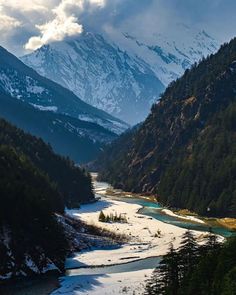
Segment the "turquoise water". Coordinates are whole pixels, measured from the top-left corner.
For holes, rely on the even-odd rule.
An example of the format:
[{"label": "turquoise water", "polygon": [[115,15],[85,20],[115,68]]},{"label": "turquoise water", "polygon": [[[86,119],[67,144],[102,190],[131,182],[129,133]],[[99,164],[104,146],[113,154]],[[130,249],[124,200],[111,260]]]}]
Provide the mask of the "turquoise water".
[{"label": "turquoise water", "polygon": [[110,266],[100,267],[91,268],[91,267],[82,268],[69,270],[66,271],[66,275],[72,276],[79,275],[94,275],[98,274],[100,275],[116,273],[129,272],[137,271],[138,270],[153,269],[157,267],[161,259],[160,257],[151,257],[147,258],[128,263]]},{"label": "turquoise water", "polygon": [[[124,198],[121,194],[120,198],[118,195],[115,199],[121,200],[125,202],[130,203],[137,204],[143,207],[138,213],[148,216],[166,223],[174,225],[183,228],[200,231],[209,231],[209,226],[207,225],[194,223],[190,221],[185,221],[181,220],[176,217],[163,214],[160,209],[164,208],[159,204],[154,202],[139,198]],[[149,269],[154,269],[158,264],[161,258],[157,257],[152,257],[132,262],[118,265],[94,268],[85,267],[77,269],[71,270],[66,271],[67,276],[87,275],[96,274],[109,274],[114,273],[131,272],[136,270]],[[20,282],[14,286],[10,286],[2,288],[0,286],[0,294],[9,295],[44,295],[49,294],[57,287],[58,283],[58,277],[47,277],[47,276],[43,278],[38,278],[37,280],[27,279],[26,283],[24,282]],[[221,235],[225,237],[229,237],[235,233],[223,227],[213,226],[211,228],[214,233]],[[105,186],[101,183],[101,187]]]},{"label": "turquoise water", "polygon": [[192,230],[203,231],[210,231],[216,234],[218,234],[226,238],[232,236],[234,233],[228,229],[223,227],[215,226],[210,226],[206,224],[201,224],[193,223],[189,221],[183,221],[175,217],[166,215],[161,213],[156,210],[153,210],[147,207],[145,207],[139,211],[141,212],[139,213],[150,216],[156,219],[164,222],[170,224],[175,225],[179,227],[188,229]]},{"label": "turquoise water", "polygon": [[[163,222],[177,226],[182,228],[199,231],[210,231],[210,230],[214,233],[222,236],[226,238],[227,238],[233,235],[236,235],[236,232],[234,232],[224,227],[216,226],[210,226],[206,224],[200,224],[189,221],[184,221],[176,217],[167,215],[162,213],[160,209],[164,208],[158,203],[153,202],[138,198],[128,198],[122,197],[122,200],[128,203],[131,203],[141,205],[143,208],[138,212],[141,214],[146,215]],[[117,199],[121,200],[121,198],[117,198]]]}]

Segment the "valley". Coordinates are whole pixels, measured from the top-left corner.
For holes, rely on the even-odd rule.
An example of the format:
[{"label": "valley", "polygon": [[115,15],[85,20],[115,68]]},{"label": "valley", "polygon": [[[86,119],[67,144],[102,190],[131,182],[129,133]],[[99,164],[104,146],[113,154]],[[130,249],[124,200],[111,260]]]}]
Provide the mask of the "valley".
[{"label": "valley", "polygon": [[40,0],[0,1],[0,30],[1,34],[0,55],[0,295],[236,295],[236,36],[235,2],[231,0],[198,1],[190,0],[146,0]]},{"label": "valley", "polygon": [[[71,294],[76,291],[76,294],[94,294],[118,294],[122,293],[131,294],[143,294],[147,278],[158,264],[162,255],[166,253],[170,242],[173,242],[177,248],[180,242],[180,237],[188,228],[193,230],[199,243],[204,243],[204,239],[208,234],[209,226],[196,217],[194,221],[190,219],[184,220],[176,216],[163,214],[163,207],[159,204],[150,200],[145,197],[129,194],[112,188],[108,183],[96,182],[96,174],[93,174],[93,183],[96,196],[102,198],[93,204],[84,205],[79,209],[67,210],[66,214],[73,218],[81,220],[88,224],[108,229],[112,232],[121,234],[127,237],[127,242],[120,245],[88,248],[80,253],[74,253],[71,258],[67,258],[65,265],[66,271],[65,275],[59,279],[60,289],[53,291],[55,284],[55,277],[48,278],[45,284],[45,291],[51,284],[52,290],[52,295],[65,294]],[[126,213],[128,220],[127,224],[119,223],[103,223],[98,221],[98,217],[101,210],[109,212]],[[39,281],[32,282],[30,278],[25,288],[22,282],[18,287],[19,291],[14,290],[14,295],[21,295],[25,294],[30,295],[36,294],[39,288]],[[212,231],[218,234],[219,241],[225,240],[222,236],[227,237],[231,236],[232,232],[224,227],[216,227],[212,226]],[[29,281],[33,284],[29,288]]]}]

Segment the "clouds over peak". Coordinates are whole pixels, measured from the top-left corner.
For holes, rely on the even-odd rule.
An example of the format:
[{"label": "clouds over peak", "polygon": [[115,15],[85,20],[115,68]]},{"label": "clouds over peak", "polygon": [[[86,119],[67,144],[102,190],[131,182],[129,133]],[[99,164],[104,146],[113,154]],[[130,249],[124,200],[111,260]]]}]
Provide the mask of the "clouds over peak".
[{"label": "clouds over peak", "polygon": [[46,23],[42,25],[36,25],[36,28],[40,31],[40,35],[31,37],[25,45],[25,49],[32,50],[33,50],[37,49],[43,45],[56,41],[60,41],[66,38],[66,37],[70,37],[81,33],[82,31],[82,25],[78,24],[77,20],[74,16],[70,16],[66,18],[62,17],[57,17],[53,20],[50,22]]},{"label": "clouds over peak", "polygon": [[0,32],[5,34],[5,40],[2,42],[11,45],[14,37],[21,43],[22,49],[24,48],[28,50],[34,50],[45,44],[55,41],[60,41],[66,38],[80,34],[83,30],[83,26],[80,21],[80,15],[86,12],[86,14],[92,14],[96,9],[100,9],[105,6],[106,0],[28,0],[0,0]]},{"label": "clouds over peak", "polygon": [[65,38],[74,36],[82,33],[83,29],[82,24],[79,23],[79,17],[82,12],[86,9],[88,12],[92,10],[97,7],[103,7],[105,4],[105,0],[62,0],[52,11],[52,20],[49,21],[41,25],[34,26],[39,30],[39,35],[31,37],[26,44],[25,48],[30,50],[34,50],[40,47],[45,44],[55,41],[60,41],[65,39]]},{"label": "clouds over peak", "polygon": [[65,39],[80,34],[84,29],[101,31],[108,30],[111,32],[118,30],[125,32],[133,32],[143,36],[147,36],[158,30],[163,32],[167,28],[169,31],[174,24],[180,21],[192,26],[199,26],[217,37],[223,41],[227,40],[236,34],[236,20],[234,14],[236,7],[236,0],[132,0],[6,0],[0,0],[0,20],[1,44],[18,55],[25,53],[25,50],[33,50],[43,45],[51,42]]}]

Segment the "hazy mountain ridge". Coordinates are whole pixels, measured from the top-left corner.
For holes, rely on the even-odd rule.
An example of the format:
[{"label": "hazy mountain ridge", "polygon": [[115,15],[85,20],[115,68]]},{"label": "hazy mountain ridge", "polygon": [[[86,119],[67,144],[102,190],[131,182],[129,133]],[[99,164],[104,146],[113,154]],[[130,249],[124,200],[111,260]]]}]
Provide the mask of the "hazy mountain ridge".
[{"label": "hazy mountain ridge", "polygon": [[150,33],[146,38],[142,37],[142,39],[137,36],[130,33],[119,32],[115,37],[119,46],[127,51],[132,56],[137,56],[148,64],[152,70],[165,86],[182,75],[186,69],[190,68],[194,63],[207,56],[217,51],[219,47],[219,42],[212,37],[203,30],[189,27],[183,23],[179,23],[174,26],[170,24],[169,30],[162,32],[156,32]]},{"label": "hazy mountain ridge", "polygon": [[25,103],[10,96],[0,92],[0,117],[4,118],[14,124],[26,131],[43,138],[46,142],[50,143],[54,150],[58,153],[65,156],[69,156],[78,163],[83,163],[92,160],[104,147],[104,145],[115,139],[117,135],[102,127],[96,124],[76,119],[65,115],[47,111],[41,111]]}]

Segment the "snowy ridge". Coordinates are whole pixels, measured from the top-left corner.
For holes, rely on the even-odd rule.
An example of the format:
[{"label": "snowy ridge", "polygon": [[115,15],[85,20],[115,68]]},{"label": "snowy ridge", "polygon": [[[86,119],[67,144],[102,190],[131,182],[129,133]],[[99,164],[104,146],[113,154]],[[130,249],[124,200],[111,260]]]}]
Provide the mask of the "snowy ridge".
[{"label": "snowy ridge", "polygon": [[39,85],[38,81],[34,80],[30,77],[28,76],[20,77],[17,71],[15,70],[10,70],[10,69],[6,71],[0,70],[0,86],[9,94],[14,97],[14,96],[18,98],[19,99],[26,99],[33,95],[34,96],[39,97],[42,95],[49,95],[48,90]]},{"label": "snowy ridge", "polygon": [[172,81],[181,76],[185,70],[191,67],[190,66],[204,57],[217,51],[219,47],[219,43],[204,31],[188,27],[188,26],[182,23],[179,23],[174,26],[172,25],[168,31],[162,32],[150,32],[150,35],[145,37],[141,37],[125,32],[107,32],[107,34],[112,41],[117,43],[119,47],[128,52],[132,56],[136,56],[145,61],[149,65],[151,69],[160,80],[166,86]]},{"label": "snowy ridge", "polygon": [[99,125],[112,132],[119,134],[125,131],[129,126],[129,125],[114,117],[84,102],[72,92],[65,88],[41,76],[33,70],[24,64],[13,55],[6,51],[4,48],[0,47],[0,55],[1,59],[0,64],[0,88],[2,92],[31,105],[32,106],[42,111],[49,111],[70,116],[70,117],[82,120],[86,117],[91,122]]},{"label": "snowy ridge", "polygon": [[21,60],[41,74],[68,88],[84,101],[132,124],[142,121],[149,112],[152,103],[156,101],[169,83],[182,75],[184,71],[203,57],[215,52],[219,46],[217,42],[204,31],[193,29],[181,23],[167,32],[153,32],[145,38],[125,31],[108,31],[99,33],[86,32],[74,40],[58,42],[44,46],[32,53],[21,58]]},{"label": "snowy ridge", "polygon": [[33,68],[39,73],[68,88],[84,101],[94,106],[122,119],[130,123],[135,123],[143,119],[149,111],[152,102],[157,99],[164,86],[155,75],[155,74],[143,60],[136,57],[130,57],[125,50],[121,50],[113,43],[106,40],[102,35],[90,33],[84,33],[83,35],[72,41],[59,42],[44,46],[31,54],[23,57],[22,61]]},{"label": "snowy ridge", "polygon": [[[0,70],[0,87],[5,90],[5,92],[18,99],[28,103],[37,109],[44,111],[49,111],[53,112],[64,113],[63,106],[57,105],[57,101],[53,98],[54,94],[50,89],[44,88],[40,83],[40,81],[34,79],[26,75],[25,76],[15,70],[8,69],[7,71]],[[115,120],[92,114],[80,111],[79,109],[70,111],[68,108],[65,113],[71,116],[79,119],[83,121],[88,121],[97,124],[114,133],[119,134],[126,130],[129,126],[118,120]]]}]

